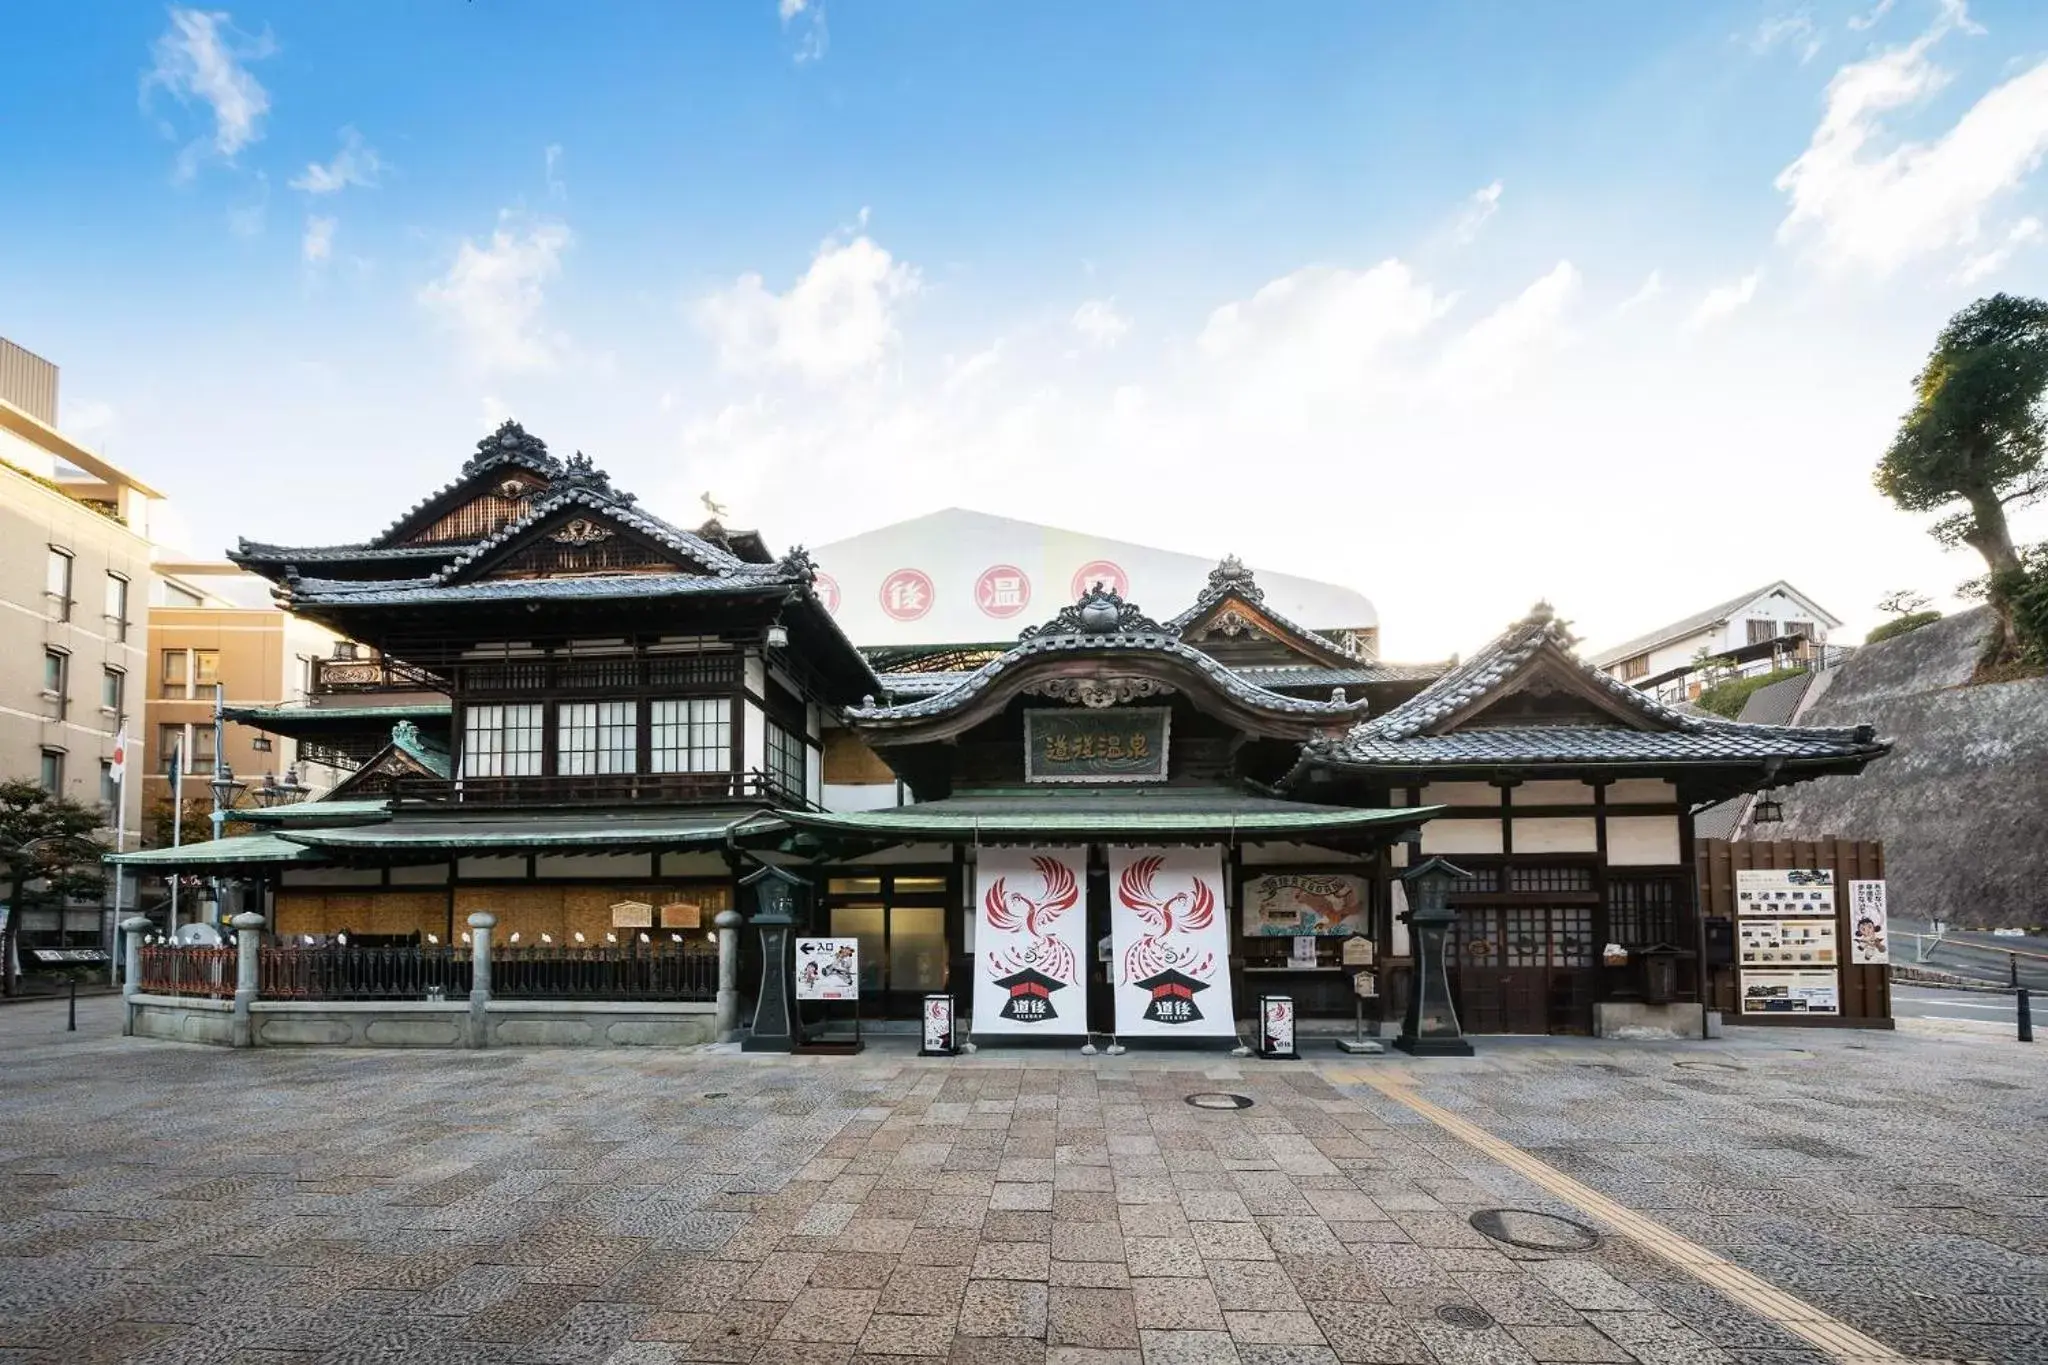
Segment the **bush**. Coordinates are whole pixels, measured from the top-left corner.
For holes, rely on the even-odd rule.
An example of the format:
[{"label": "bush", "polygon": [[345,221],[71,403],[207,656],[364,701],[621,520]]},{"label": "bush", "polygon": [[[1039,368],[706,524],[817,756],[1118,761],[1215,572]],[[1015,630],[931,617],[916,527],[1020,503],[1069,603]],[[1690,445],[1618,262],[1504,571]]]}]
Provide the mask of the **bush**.
[{"label": "bush", "polygon": [[1865,644],[1875,644],[1904,635],[1941,619],[1942,612],[1927,610],[1908,613],[1874,627],[1866,636]]},{"label": "bush", "polygon": [[2030,547],[2022,552],[2022,568],[2015,572],[1998,576],[1993,589],[2010,612],[2024,661],[2035,665],[2048,664],[2048,543]]},{"label": "bush", "polygon": [[1738,718],[1746,702],[1753,693],[1770,684],[1803,674],[1807,669],[1792,667],[1776,669],[1752,676],[1732,678],[1704,688],[1693,701],[1702,709],[1731,720]]}]

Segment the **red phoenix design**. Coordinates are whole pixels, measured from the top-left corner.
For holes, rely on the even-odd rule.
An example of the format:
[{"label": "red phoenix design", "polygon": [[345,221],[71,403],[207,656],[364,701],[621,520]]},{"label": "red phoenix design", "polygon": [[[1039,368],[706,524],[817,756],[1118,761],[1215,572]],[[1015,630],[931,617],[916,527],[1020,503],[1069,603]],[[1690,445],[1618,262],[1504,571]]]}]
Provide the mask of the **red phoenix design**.
[{"label": "red phoenix design", "polygon": [[1153,884],[1165,860],[1156,854],[1134,860],[1120,876],[1118,897],[1148,926],[1148,931],[1136,939],[1122,956],[1122,983],[1128,984],[1169,969],[1177,969],[1196,977],[1206,976],[1213,965],[1213,952],[1191,967],[1182,965],[1194,949],[1179,949],[1167,941],[1178,932],[1195,932],[1208,928],[1214,919],[1215,899],[1205,880],[1195,876],[1192,891],[1178,891],[1161,898]]},{"label": "red phoenix design", "polygon": [[1079,890],[1072,872],[1059,858],[1035,855],[1031,860],[1044,886],[1036,898],[1010,889],[1002,876],[992,880],[984,899],[984,911],[991,927],[1006,932],[1021,932],[1028,942],[1015,953],[990,955],[990,972],[998,977],[1029,966],[1062,981],[1078,981],[1078,964],[1070,945],[1052,934],[1053,924],[1079,901]]}]

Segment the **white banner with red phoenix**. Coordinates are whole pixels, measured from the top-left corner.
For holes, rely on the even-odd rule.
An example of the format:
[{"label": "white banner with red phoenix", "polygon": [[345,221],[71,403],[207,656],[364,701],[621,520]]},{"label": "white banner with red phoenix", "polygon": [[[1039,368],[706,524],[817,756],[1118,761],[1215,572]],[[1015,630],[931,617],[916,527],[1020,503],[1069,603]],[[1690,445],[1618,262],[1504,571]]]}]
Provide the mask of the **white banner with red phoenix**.
[{"label": "white banner with red phoenix", "polygon": [[1026,850],[1001,848],[981,850],[977,867],[976,970],[972,1027],[975,1035],[1003,1033],[1079,1034],[1086,1030],[1086,988],[1082,974],[1086,956],[1086,916],[1083,901],[1086,849]]},{"label": "white banner with red phoenix", "polygon": [[1235,1036],[1235,1023],[1229,976],[1229,949],[1220,850],[1111,848],[1109,853],[1117,1033],[1126,1036]]}]

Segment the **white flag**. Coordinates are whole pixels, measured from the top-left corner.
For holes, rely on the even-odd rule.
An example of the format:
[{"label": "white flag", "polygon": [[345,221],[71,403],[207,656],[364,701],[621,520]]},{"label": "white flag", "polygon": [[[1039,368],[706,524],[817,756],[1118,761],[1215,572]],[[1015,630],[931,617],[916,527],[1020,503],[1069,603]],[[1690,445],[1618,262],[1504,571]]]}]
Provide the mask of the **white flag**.
[{"label": "white flag", "polygon": [[115,738],[109,769],[109,776],[117,785],[125,783],[128,754],[128,738],[125,725],[123,725]]}]

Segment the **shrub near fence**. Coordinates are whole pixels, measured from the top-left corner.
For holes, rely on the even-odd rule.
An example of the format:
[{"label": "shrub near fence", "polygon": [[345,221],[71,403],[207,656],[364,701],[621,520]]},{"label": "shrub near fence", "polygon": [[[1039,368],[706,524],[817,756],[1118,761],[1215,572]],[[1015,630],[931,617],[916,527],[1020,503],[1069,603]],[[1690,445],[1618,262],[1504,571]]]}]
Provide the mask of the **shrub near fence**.
[{"label": "shrub near fence", "polygon": [[140,950],[140,990],[153,995],[232,999],[236,989],[236,950],[232,947],[187,946],[168,944],[144,944]]},{"label": "shrub near fence", "polygon": [[561,999],[715,1001],[718,983],[718,954],[714,947],[672,942],[591,947],[494,945],[491,956],[493,997],[509,999]]}]

